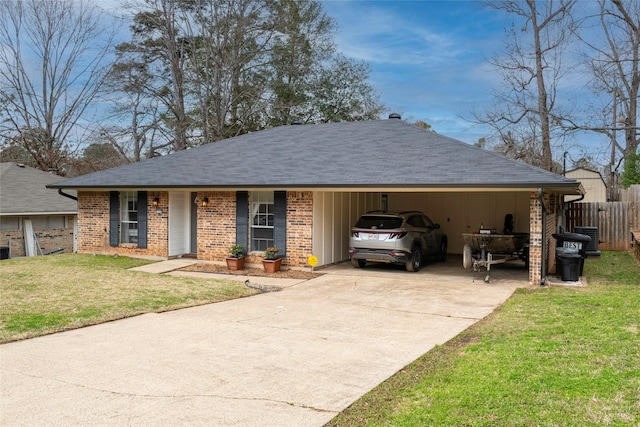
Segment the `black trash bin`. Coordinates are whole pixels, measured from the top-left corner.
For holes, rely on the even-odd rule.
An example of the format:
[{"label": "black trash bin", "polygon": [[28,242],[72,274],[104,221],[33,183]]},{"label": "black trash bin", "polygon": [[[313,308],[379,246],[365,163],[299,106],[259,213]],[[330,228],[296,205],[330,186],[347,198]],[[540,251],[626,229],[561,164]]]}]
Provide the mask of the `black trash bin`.
[{"label": "black trash bin", "polygon": [[577,249],[580,256],[581,257],[579,271],[579,275],[583,275],[584,260],[587,256],[587,244],[591,241],[591,237],[587,235],[576,233],[555,233],[551,235],[557,240],[557,247],[570,248]]},{"label": "black trash bin", "polygon": [[0,247],[0,260],[9,259],[9,247],[7,246],[4,246]]},{"label": "black trash bin", "polygon": [[575,253],[568,253],[558,256],[557,270],[560,272],[561,280],[564,281],[578,281],[580,276],[580,269],[582,258],[579,254]]}]

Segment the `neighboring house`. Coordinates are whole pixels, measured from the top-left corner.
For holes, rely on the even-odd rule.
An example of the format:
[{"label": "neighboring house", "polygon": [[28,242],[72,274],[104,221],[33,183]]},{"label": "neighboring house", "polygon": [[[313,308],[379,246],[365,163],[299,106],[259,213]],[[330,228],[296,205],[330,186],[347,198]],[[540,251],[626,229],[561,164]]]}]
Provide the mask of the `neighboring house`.
[{"label": "neighboring house", "polygon": [[483,226],[502,230],[505,214],[514,216],[515,230],[531,232],[530,282],[537,283],[554,268],[555,242],[550,235],[558,229],[562,199],[565,194],[579,195],[581,188],[578,182],[461,142],[407,123],[392,115],[389,120],[284,126],[251,133],[164,156],[55,183],[49,187],[78,190],[79,251],[167,257],[190,255],[199,259],[223,262],[230,246],[237,242],[248,249],[247,263],[259,264],[266,246],[280,247],[285,266],[292,268],[306,267],[309,255],[316,255],[319,267],[347,260],[350,229],[361,213],[383,207],[393,210],[421,210],[441,225],[449,237],[449,252],[462,253],[462,234]]},{"label": "neighboring house", "polygon": [[[566,172],[565,175],[568,178],[574,179],[580,182],[584,188],[585,192],[585,197],[578,202],[585,202],[583,203],[592,202],[608,202],[607,187],[600,173],[596,171],[584,168],[577,168]],[[569,202],[578,199],[578,197],[566,197],[564,201]]]},{"label": "neighboring house", "polygon": [[75,248],[74,230],[77,216],[77,202],[45,186],[50,183],[60,181],[62,177],[13,162],[0,163],[0,247],[8,247],[10,256],[15,257],[30,255],[37,255],[62,248],[64,252],[73,252]]}]

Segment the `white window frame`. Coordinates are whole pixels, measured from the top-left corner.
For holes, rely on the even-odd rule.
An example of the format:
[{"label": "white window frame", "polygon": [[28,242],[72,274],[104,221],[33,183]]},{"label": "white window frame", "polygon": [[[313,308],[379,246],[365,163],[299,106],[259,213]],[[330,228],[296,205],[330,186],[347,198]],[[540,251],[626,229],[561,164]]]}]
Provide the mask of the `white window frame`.
[{"label": "white window frame", "polygon": [[255,191],[250,193],[250,216],[249,220],[250,228],[250,245],[251,251],[265,251],[267,247],[274,247],[274,192],[270,191]]},{"label": "white window frame", "polygon": [[120,242],[125,243],[138,244],[138,193],[135,191],[126,191],[120,193]]}]

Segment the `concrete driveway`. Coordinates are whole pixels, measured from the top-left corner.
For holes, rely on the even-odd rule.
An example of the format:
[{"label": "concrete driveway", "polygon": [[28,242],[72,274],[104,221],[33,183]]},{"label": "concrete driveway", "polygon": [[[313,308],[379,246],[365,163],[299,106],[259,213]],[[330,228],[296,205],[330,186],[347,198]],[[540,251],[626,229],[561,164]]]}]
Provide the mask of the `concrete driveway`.
[{"label": "concrete driveway", "polygon": [[488,314],[508,298],[517,287],[527,286],[526,271],[515,270],[496,273],[490,285],[452,263],[428,266],[416,275],[376,266],[360,270],[345,264],[323,270],[328,274],[309,281],[282,283],[288,286],[279,292],[261,294],[248,298],[160,314],[150,314],[0,346],[0,425],[160,425],[321,426],[366,392],[438,344],[442,344]]}]

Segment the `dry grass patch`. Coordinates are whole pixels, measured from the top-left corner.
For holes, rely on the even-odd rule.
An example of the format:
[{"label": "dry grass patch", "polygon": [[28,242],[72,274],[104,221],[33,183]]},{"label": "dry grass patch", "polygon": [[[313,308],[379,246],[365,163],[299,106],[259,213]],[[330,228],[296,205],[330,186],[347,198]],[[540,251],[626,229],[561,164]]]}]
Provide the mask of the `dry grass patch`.
[{"label": "dry grass patch", "polygon": [[158,275],[127,270],[151,262],[146,260],[100,255],[62,254],[52,256],[5,260],[0,263],[0,343],[28,338],[151,312],[160,312],[249,296],[258,292],[235,281]]}]

